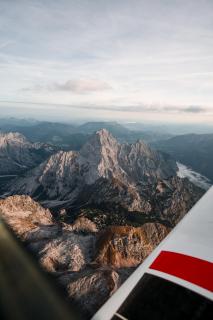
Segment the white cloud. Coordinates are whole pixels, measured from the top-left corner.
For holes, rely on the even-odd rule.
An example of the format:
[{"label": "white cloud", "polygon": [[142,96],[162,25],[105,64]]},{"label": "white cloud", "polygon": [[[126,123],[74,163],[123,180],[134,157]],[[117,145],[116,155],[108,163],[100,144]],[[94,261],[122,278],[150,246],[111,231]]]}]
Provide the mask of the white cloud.
[{"label": "white cloud", "polygon": [[5,42],[4,40],[1,44],[0,42],[0,50],[5,48],[14,43],[15,43],[15,41],[7,40]]}]

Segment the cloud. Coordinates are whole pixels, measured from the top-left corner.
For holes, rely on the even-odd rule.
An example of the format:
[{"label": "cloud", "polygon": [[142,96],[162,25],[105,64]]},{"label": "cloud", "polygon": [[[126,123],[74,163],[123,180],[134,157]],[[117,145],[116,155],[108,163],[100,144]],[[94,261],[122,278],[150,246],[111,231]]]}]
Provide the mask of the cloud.
[{"label": "cloud", "polygon": [[78,80],[69,80],[63,83],[57,83],[46,85],[35,85],[31,87],[27,87],[22,89],[22,91],[31,91],[35,92],[48,91],[56,91],[69,92],[77,94],[85,94],[94,92],[98,92],[112,89],[112,87],[106,82],[100,80],[92,79],[82,79]]},{"label": "cloud", "polygon": [[198,106],[190,106],[183,109],[184,112],[193,113],[200,113],[208,111],[208,110],[202,107]]},{"label": "cloud", "polygon": [[0,104],[3,103],[10,103],[16,105],[16,104],[29,105],[46,106],[51,108],[60,107],[83,110],[110,111],[110,112],[133,113],[140,113],[144,114],[146,113],[167,114],[172,114],[174,113],[179,114],[190,113],[195,114],[200,113],[213,114],[213,109],[208,107],[194,106],[187,106],[183,107],[177,106],[172,106],[152,105],[140,104],[142,105],[112,105],[114,104],[108,105],[82,104],[74,104],[76,105],[71,104],[53,103],[27,101],[12,101],[0,100]]},{"label": "cloud", "polygon": [[151,105],[131,105],[133,106],[128,106],[122,107],[122,106],[102,107],[106,110],[114,111],[127,112],[146,113],[195,113],[205,113],[211,111],[209,108],[205,108],[200,106],[189,106],[185,107],[175,106],[169,106]]},{"label": "cloud", "polygon": [[6,40],[8,41],[5,41],[1,43],[0,44],[0,49],[3,49],[16,42],[11,40],[10,40]]},{"label": "cloud", "polygon": [[98,80],[92,79],[82,79],[80,80],[69,80],[64,83],[60,84],[55,84],[50,88],[53,90],[73,92],[73,93],[82,94],[92,92],[104,91],[112,88],[106,82]]}]

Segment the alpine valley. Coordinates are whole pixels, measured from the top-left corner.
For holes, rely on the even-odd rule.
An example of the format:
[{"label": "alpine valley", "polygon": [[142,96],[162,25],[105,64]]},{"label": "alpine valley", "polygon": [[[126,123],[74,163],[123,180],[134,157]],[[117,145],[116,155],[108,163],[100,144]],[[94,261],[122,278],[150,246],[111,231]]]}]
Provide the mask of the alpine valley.
[{"label": "alpine valley", "polygon": [[199,199],[205,191],[186,179],[179,176],[176,161],[167,153],[155,150],[141,140],[130,143],[117,141],[107,129],[101,129],[89,135],[79,150],[64,150],[51,144],[37,142],[32,143],[19,133],[2,133],[0,139],[0,167],[2,174],[9,175],[13,174],[18,175],[3,183],[0,204],[1,215],[18,236],[35,255],[44,269],[55,276],[59,285],[65,288],[68,297],[77,304],[84,315],[88,318],[104,303],[131,273],[161,241]]}]

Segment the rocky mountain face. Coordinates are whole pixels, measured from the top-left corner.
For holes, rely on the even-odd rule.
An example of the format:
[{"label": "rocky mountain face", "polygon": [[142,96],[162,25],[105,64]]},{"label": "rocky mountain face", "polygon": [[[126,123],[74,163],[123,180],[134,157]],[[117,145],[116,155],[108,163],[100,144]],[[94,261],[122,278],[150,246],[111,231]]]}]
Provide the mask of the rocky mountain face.
[{"label": "rocky mountain face", "polygon": [[173,158],[182,163],[188,166],[194,170],[194,171],[198,172],[206,177],[213,182],[213,165],[212,167],[213,159],[213,134],[184,134],[186,135],[181,135],[162,141],[158,141],[153,143],[153,147],[159,150],[163,150],[173,156]]},{"label": "rocky mountain face", "polygon": [[112,136],[109,132],[103,129],[92,136],[90,140],[83,146],[79,152],[73,151],[66,152],[60,151],[52,156],[24,177],[14,182],[14,191],[29,194],[38,198],[65,200],[69,200],[71,203],[77,201],[86,185],[88,193],[102,182],[107,183],[115,183],[122,188],[127,187],[137,194],[137,185],[140,184],[144,185],[151,184],[160,179],[166,179],[176,174],[176,163],[161,153],[151,150],[144,142],[140,141],[134,144],[120,144]]},{"label": "rocky mountain face", "polygon": [[59,284],[65,288],[68,296],[79,306],[84,315],[88,318],[104,303],[129,275],[139,263],[141,263],[146,257],[159,243],[167,234],[170,229],[158,223],[147,223],[137,228],[129,226],[114,226],[108,227],[104,230],[99,230],[95,223],[84,217],[79,217],[71,224],[56,222],[48,209],[43,208],[28,196],[12,196],[0,201],[0,210],[1,216],[7,223],[24,242],[31,251],[35,253],[40,263],[47,272],[54,274]]},{"label": "rocky mountain face", "polygon": [[0,131],[0,175],[19,174],[28,170],[36,166],[42,162],[54,152],[55,152],[55,148],[45,144],[37,143],[32,143],[27,140],[22,134],[16,132],[2,133]]}]

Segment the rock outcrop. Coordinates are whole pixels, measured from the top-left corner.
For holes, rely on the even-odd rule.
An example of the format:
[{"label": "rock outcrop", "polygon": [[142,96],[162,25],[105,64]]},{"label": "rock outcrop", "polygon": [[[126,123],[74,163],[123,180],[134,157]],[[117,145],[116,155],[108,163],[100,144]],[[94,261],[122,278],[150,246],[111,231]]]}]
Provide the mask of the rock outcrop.
[{"label": "rock outcrop", "polygon": [[95,260],[99,265],[104,266],[110,266],[118,268],[131,267],[136,266],[144,260],[151,252],[162,240],[168,233],[170,229],[158,223],[147,223],[140,227],[136,228],[129,226],[115,226],[109,227],[100,233],[97,243],[97,255]]},{"label": "rock outcrop", "polygon": [[73,232],[63,232],[62,235],[48,242],[43,248],[40,252],[40,261],[42,265],[46,270],[51,272],[74,271],[79,271],[92,261],[94,253],[95,243],[95,237],[93,234],[87,235],[76,234]]},{"label": "rock outcrop", "polygon": [[70,274],[61,276],[59,280],[66,288],[70,298],[74,299],[76,303],[86,319],[89,319],[109,298],[118,288],[120,286],[121,282],[119,278],[119,274],[114,270],[109,268],[100,268],[95,270],[85,270],[81,272],[77,275]]},{"label": "rock outcrop", "polygon": [[15,233],[23,239],[26,239],[31,231],[36,232],[37,229],[41,233],[40,226],[49,226],[53,224],[52,216],[49,210],[43,208],[40,204],[35,202],[28,196],[23,195],[21,196],[17,195],[15,196],[11,196],[3,200],[0,200],[0,211],[1,215],[5,220],[10,227],[15,231]]}]

